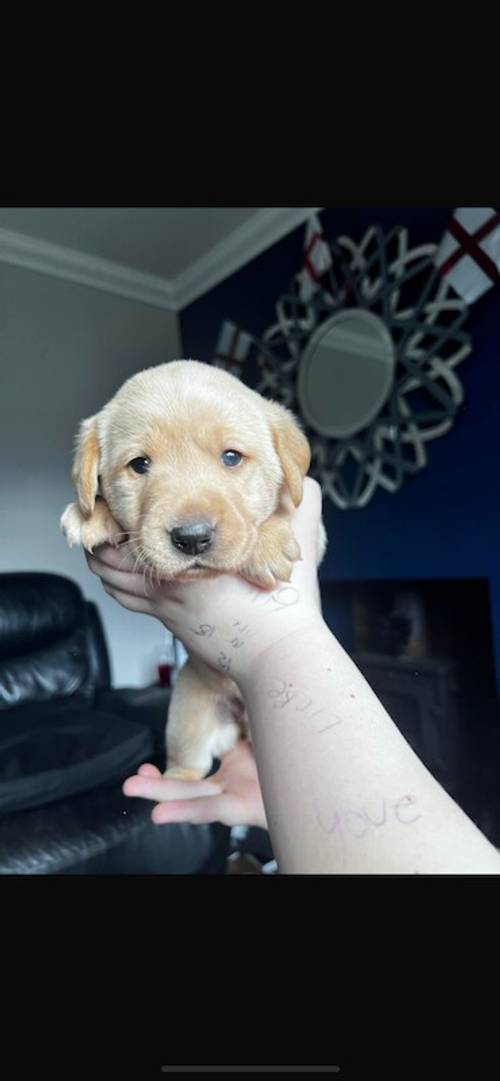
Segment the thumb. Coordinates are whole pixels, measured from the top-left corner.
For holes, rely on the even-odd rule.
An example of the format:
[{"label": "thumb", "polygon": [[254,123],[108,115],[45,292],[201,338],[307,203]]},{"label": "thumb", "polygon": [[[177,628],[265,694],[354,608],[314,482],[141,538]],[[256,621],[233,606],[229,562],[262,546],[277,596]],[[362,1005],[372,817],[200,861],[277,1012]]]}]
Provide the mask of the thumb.
[{"label": "thumb", "polygon": [[303,585],[309,589],[317,589],[317,569],[320,545],[320,531],[322,520],[322,492],[319,484],[311,478],[306,477],[304,481],[303,498],[299,506],[294,513],[291,520],[291,526],[301,550],[302,560],[294,564],[292,580],[295,586]]}]

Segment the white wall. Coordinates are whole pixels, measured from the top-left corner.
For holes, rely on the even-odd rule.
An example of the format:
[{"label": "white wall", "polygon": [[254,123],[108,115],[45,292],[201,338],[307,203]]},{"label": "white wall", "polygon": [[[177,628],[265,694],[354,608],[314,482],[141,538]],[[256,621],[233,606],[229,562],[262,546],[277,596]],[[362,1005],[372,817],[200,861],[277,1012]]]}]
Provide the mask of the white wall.
[{"label": "white wall", "polygon": [[145,304],[13,266],[0,263],[0,571],[49,571],[68,576],[80,585],[86,597],[97,602],[103,620],[110,649],[114,683],[118,686],[146,685],[154,680],[157,651],[164,638],[160,624],[154,619],[126,611],[104,593],[97,578],[90,573],[80,550],[69,549],[59,531],[59,518],[67,502],[74,497],[70,477],[74,437],[80,420],[97,411],[129,375],[145,367],[180,357],[177,315]]}]

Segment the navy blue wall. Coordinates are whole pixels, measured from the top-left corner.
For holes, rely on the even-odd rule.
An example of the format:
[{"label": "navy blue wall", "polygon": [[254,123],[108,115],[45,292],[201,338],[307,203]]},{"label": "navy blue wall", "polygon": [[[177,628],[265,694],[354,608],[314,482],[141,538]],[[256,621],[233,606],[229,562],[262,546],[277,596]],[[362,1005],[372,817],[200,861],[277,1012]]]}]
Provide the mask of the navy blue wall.
[{"label": "navy blue wall", "polygon": [[[326,500],[324,514],[330,545],[320,572],[323,579],[487,577],[490,583],[497,675],[500,684],[500,517],[498,473],[500,438],[500,289],[493,288],[472,306],[465,328],[471,334],[473,351],[456,370],[465,390],[465,402],[450,433],[427,444],[428,464],[416,477],[408,478],[395,496],[379,489],[365,509],[342,511]],[[258,335],[274,321],[274,303],[301,265],[304,230],[302,226],[188,307],[181,314],[182,355],[210,362],[223,318]],[[410,243],[439,242],[453,209],[399,209],[326,209],[320,216],[328,239],[343,233],[359,240],[370,225],[377,224],[388,230],[395,225],[408,226]]]}]

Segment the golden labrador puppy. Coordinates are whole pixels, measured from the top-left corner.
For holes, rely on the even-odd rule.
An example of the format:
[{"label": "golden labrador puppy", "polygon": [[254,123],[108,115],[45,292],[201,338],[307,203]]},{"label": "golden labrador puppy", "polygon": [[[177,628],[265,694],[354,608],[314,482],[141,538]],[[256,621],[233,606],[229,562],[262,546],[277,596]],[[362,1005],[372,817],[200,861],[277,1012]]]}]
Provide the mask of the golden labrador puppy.
[{"label": "golden labrador puppy", "polygon": [[[282,405],[266,400],[225,371],[194,361],[178,360],[142,371],[130,378],[98,414],[80,423],[72,475],[78,501],[67,506],[60,523],[69,544],[82,544],[88,551],[105,542],[121,542],[126,533],[141,565],[162,578],[187,580],[220,572],[238,574],[261,587],[271,590],[278,581],[288,581],[300,551],[289,523],[290,512],[302,499],[302,482],[310,463],[310,447],[293,416]],[[190,656],[174,684],[167,728],[167,777],[201,778],[211,770],[213,758],[231,749],[246,726],[245,707],[236,685],[227,675]],[[322,536],[318,558],[323,556],[326,539]]]}]

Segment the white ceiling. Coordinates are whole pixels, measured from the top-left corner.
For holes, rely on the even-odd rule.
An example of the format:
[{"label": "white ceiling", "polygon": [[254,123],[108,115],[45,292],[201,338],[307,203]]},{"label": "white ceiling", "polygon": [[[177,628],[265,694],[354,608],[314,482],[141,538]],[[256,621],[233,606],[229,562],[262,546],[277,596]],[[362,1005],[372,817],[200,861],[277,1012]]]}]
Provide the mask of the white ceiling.
[{"label": "white ceiling", "polygon": [[133,297],[157,305],[177,310],[223,279],[298,225],[319,208],[194,207],[188,208],[124,207],[0,208],[0,260]]},{"label": "white ceiling", "polygon": [[0,208],[0,226],[30,236],[124,265],[166,279],[176,277],[194,262],[254,215],[259,208],[113,208]]}]

